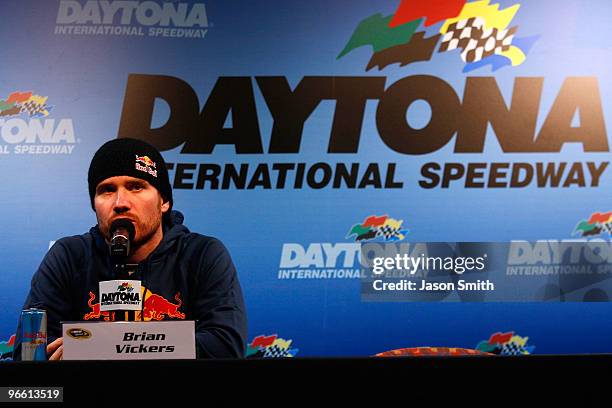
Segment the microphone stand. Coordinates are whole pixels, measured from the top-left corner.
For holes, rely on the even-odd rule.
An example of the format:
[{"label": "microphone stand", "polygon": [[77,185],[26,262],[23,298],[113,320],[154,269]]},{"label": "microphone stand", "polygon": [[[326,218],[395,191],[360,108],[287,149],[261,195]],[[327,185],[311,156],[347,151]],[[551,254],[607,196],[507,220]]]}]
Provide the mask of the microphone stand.
[{"label": "microphone stand", "polygon": [[[117,263],[116,259],[113,263],[113,272],[116,280],[122,280],[129,278],[126,268],[126,264],[124,259],[123,262]],[[129,317],[127,316],[131,311],[118,310],[113,312],[114,316],[113,321],[130,321]],[[135,320],[135,317],[130,320]]]},{"label": "microphone stand", "polygon": [[[117,280],[129,279],[129,275],[127,271],[126,264],[130,250],[130,241],[134,240],[135,232],[133,224],[128,219],[117,219],[110,225],[111,236],[111,240],[109,249],[114,275]],[[114,321],[135,321],[135,312],[131,311],[120,311],[114,311]]]}]

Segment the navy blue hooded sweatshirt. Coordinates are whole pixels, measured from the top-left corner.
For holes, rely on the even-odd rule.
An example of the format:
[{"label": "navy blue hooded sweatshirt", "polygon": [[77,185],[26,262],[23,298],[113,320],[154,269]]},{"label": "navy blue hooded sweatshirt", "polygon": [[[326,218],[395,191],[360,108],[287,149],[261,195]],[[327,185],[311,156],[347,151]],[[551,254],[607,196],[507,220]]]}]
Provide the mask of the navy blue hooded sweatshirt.
[{"label": "navy blue hooded sweatshirt", "polygon": [[[131,279],[142,281],[142,286],[146,288],[143,303],[145,309],[137,314],[144,320],[176,320],[183,319],[196,321],[196,346],[198,358],[234,358],[243,356],[246,345],[247,327],[246,312],[241,289],[235,268],[227,250],[218,239],[190,232],[182,223],[183,217],[179,211],[172,211],[169,221],[164,227],[163,238],[157,248],[139,264]],[[99,312],[99,281],[116,279],[112,271],[108,246],[96,225],[86,234],[63,238],[57,241],[47,253],[32,280],[30,292],[23,308],[35,307],[47,310],[49,343],[61,336],[61,321],[112,320],[110,312]],[[18,326],[13,359],[20,360],[21,330]]]}]

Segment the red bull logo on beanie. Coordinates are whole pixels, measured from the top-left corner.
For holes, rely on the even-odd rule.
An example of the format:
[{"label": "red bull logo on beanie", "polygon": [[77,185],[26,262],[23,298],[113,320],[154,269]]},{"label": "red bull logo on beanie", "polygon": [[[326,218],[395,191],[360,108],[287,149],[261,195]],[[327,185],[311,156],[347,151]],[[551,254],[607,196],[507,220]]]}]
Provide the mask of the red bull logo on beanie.
[{"label": "red bull logo on beanie", "polygon": [[147,173],[153,176],[153,177],[157,177],[156,163],[146,155],[144,156],[135,155],[135,169]]}]

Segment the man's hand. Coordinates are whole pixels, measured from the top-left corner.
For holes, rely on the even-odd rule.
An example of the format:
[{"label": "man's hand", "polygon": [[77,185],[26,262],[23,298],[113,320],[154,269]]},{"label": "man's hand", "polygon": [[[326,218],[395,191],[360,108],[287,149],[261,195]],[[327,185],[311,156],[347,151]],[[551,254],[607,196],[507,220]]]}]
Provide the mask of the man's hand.
[{"label": "man's hand", "polygon": [[47,345],[47,349],[46,349],[49,361],[50,360],[62,360],[63,358],[63,337],[60,337],[55,340],[51,343]]}]

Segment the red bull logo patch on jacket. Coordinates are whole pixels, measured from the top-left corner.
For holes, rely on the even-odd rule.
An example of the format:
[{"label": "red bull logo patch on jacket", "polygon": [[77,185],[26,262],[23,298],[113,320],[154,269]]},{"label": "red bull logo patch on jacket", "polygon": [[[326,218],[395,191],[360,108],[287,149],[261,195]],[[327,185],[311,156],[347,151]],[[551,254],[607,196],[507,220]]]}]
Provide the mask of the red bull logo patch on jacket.
[{"label": "red bull logo patch on jacket", "polygon": [[[174,300],[178,303],[172,303],[162,296],[151,292],[144,287],[141,287],[142,294],[146,294],[144,299],[143,312],[136,311],[135,316],[135,321],[149,321],[154,320],[159,321],[169,319],[186,319],[185,313],[180,312],[179,310],[183,303],[179,292],[174,296]],[[100,310],[100,303],[94,303],[96,296],[93,292],[89,292],[90,298],[87,305],[91,308],[91,312],[87,313],[83,316],[83,320],[95,320],[114,321],[114,312]]]}]

